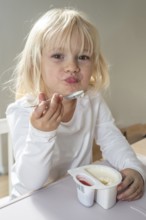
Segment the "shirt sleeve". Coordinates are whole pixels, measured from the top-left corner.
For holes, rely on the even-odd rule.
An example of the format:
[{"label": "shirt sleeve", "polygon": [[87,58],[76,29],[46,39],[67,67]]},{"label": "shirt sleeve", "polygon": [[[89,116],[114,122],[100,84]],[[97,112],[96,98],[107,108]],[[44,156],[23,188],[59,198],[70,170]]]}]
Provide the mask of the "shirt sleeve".
[{"label": "shirt sleeve", "polygon": [[138,171],[142,176],[144,180],[146,179],[144,167],[142,163],[137,158],[135,153],[131,147],[126,139],[121,132],[117,127],[110,111],[108,107],[102,97],[101,97],[96,125],[95,138],[96,143],[100,145],[102,153],[104,158],[109,162],[116,168],[119,170],[122,170],[126,168],[130,168]]},{"label": "shirt sleeve", "polygon": [[29,123],[30,111],[12,104],[8,108],[6,112],[7,117],[11,135],[12,139],[13,149],[15,162],[14,167],[15,172],[19,181],[24,187],[30,191],[37,189],[43,186],[47,182],[49,174],[52,164],[52,157],[55,144],[56,136],[56,130],[50,132],[46,132],[40,131],[36,129]]}]

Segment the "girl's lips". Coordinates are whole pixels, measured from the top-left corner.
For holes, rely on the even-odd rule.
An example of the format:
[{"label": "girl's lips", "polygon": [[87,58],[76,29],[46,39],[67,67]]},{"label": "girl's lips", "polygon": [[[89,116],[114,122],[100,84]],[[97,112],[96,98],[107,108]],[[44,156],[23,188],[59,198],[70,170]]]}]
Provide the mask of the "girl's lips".
[{"label": "girl's lips", "polygon": [[74,77],[69,77],[64,80],[68,83],[78,83],[79,81],[79,79]]}]

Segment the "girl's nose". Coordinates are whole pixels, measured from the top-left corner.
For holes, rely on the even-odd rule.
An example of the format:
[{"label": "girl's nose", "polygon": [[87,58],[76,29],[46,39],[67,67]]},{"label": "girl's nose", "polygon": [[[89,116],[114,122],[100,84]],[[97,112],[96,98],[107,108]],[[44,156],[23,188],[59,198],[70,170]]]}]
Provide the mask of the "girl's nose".
[{"label": "girl's nose", "polygon": [[74,73],[76,73],[80,71],[80,69],[78,65],[77,61],[73,60],[68,62],[67,62],[65,66],[65,72]]}]

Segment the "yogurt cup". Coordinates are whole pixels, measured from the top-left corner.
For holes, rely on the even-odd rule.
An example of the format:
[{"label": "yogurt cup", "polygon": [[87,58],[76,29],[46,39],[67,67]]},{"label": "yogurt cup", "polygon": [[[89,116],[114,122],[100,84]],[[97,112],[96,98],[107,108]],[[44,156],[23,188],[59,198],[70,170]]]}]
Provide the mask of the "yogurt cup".
[{"label": "yogurt cup", "polygon": [[103,165],[99,165],[97,164],[95,165],[89,165],[72,169],[68,171],[70,175],[72,175],[73,178],[76,183],[77,189],[77,196],[80,202],[84,205],[88,207],[91,207],[94,203],[95,200],[99,205],[105,209],[108,209],[115,205],[116,201],[117,191],[117,185],[121,182],[122,178],[121,174],[115,169],[111,167]]},{"label": "yogurt cup", "polygon": [[96,178],[102,182],[105,186],[106,187],[101,188],[101,187],[96,190],[95,195],[95,201],[101,206],[105,209],[108,209],[115,205],[116,201],[117,193],[117,185],[121,182],[122,178],[121,174],[117,170],[107,166],[101,165],[97,165],[99,166],[91,166],[86,168],[87,171]]},{"label": "yogurt cup", "polygon": [[83,205],[87,207],[91,207],[94,203],[95,189],[92,188],[92,187],[94,184],[94,179],[91,178],[87,175],[83,173],[78,173],[80,174],[75,175],[74,179],[76,183],[77,191],[77,195],[78,199]]}]

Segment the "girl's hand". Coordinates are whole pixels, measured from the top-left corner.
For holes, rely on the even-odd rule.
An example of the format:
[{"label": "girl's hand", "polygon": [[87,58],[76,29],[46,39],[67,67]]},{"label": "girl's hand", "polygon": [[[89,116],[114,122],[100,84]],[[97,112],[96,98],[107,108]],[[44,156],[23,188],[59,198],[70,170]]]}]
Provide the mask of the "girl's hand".
[{"label": "girl's hand", "polygon": [[42,131],[51,131],[56,130],[60,123],[62,119],[63,115],[63,108],[62,101],[63,97],[60,95],[55,93],[52,97],[51,100],[48,101],[43,93],[42,92],[39,96],[39,104],[34,110],[31,115],[30,120],[33,127]]},{"label": "girl's hand", "polygon": [[123,181],[118,186],[118,192],[117,199],[120,200],[125,200],[130,201],[135,200],[141,198],[144,192],[144,181],[141,175],[138,171],[131,169],[128,168],[121,171],[121,173],[123,177]]}]

